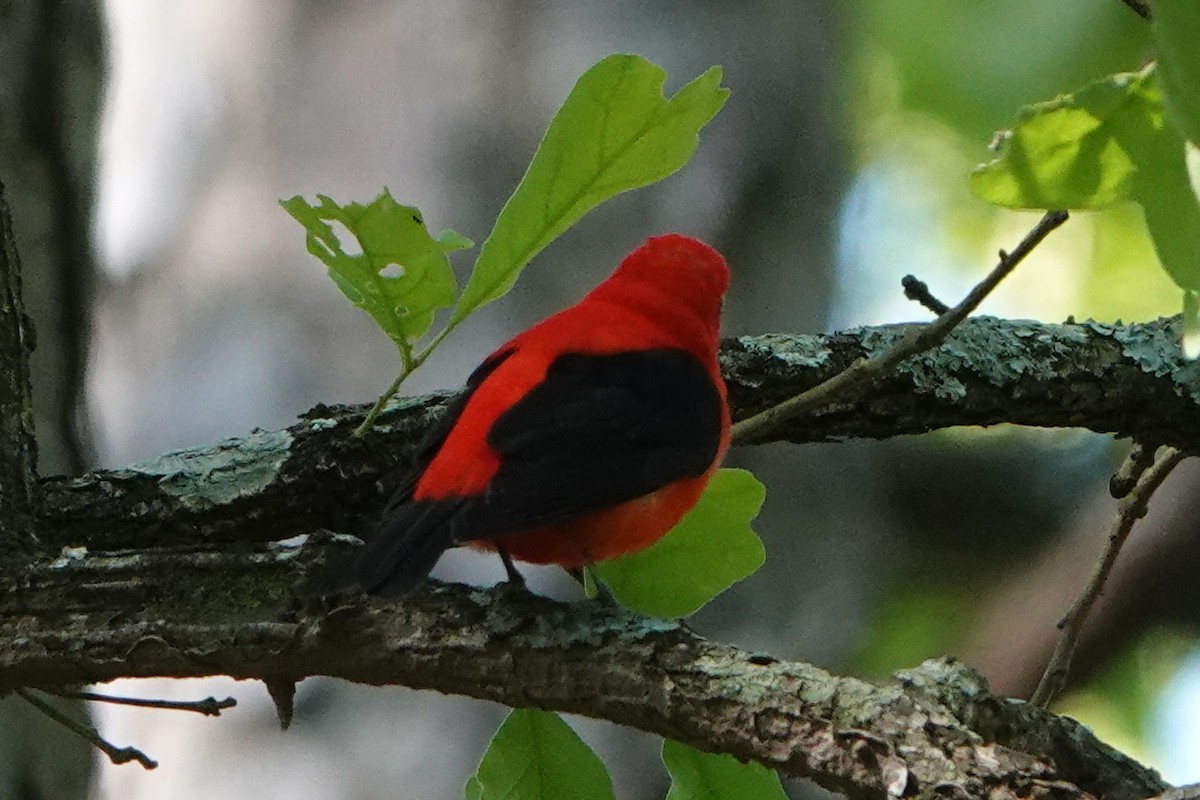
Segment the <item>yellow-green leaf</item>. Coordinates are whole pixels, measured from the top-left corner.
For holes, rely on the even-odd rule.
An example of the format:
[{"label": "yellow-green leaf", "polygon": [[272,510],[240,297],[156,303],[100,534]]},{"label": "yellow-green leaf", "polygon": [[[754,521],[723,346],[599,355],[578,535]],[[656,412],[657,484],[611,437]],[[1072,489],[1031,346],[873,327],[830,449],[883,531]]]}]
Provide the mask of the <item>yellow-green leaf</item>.
[{"label": "yellow-green leaf", "polygon": [[480,306],[506,294],[530,259],[591,209],[619,193],[650,184],[675,172],[689,160],[698,145],[698,132],[722,108],[729,91],[720,87],[721,69],[713,66],[668,99],[662,94],[667,72],[640,56],[618,54],[605,57],[581,77],[551,123],[522,180],[505,205],[484,245],[450,321],[453,325]]},{"label": "yellow-green leaf", "polygon": [[1022,108],[1013,129],[998,136],[998,158],[976,169],[971,178],[971,190],[984,200],[1015,209],[1090,209],[1132,198],[1132,182],[1143,137],[1153,137],[1161,114],[1161,95],[1149,69],[1140,73],[1110,75],[1070,94]]},{"label": "yellow-green leaf", "polygon": [[[404,352],[431,327],[436,311],[453,304],[458,284],[447,259],[448,252],[472,246],[470,241],[451,231],[443,231],[436,239],[429,234],[418,208],[399,204],[386,189],[369,204],[350,203],[344,206],[323,195],[318,195],[319,205],[312,205],[299,195],[280,202],[284,209],[305,227],[308,250],[328,266],[330,277],[351,302],[366,311]],[[339,223],[356,239],[357,247],[349,250],[331,223]]]},{"label": "yellow-green leaf", "polygon": [[735,469],[721,469],[714,475],[701,499],[676,527],[654,545],[642,551],[595,565],[595,573],[623,605],[640,613],[669,618],[688,616],[733,584],[753,573],[762,565],[765,555],[761,542],[750,526],[765,497],[765,488],[749,471]]},{"label": "yellow-green leaf", "polygon": [[1167,103],[1178,126],[1193,143],[1200,144],[1200,4],[1194,0],[1154,0],[1153,27],[1159,64],[1167,97]]}]

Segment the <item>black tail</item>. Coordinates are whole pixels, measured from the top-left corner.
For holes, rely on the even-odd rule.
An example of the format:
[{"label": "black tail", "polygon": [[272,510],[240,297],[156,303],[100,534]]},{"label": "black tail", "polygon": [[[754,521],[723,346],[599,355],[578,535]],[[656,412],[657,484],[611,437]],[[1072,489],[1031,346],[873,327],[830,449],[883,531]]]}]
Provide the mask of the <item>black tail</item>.
[{"label": "black tail", "polygon": [[377,532],[360,551],[355,560],[353,571],[355,582],[368,594],[397,597],[408,594],[428,575],[444,551],[455,544],[450,522],[461,503],[454,501],[418,501],[403,504],[391,510],[381,523]]}]

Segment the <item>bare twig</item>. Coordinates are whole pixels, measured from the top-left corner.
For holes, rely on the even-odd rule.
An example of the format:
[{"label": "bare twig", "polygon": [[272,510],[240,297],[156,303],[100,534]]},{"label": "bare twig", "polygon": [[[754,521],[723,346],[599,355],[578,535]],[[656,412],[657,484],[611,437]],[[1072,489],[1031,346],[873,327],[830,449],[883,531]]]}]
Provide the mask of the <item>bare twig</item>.
[{"label": "bare twig", "polygon": [[936,315],[944,314],[950,309],[947,305],[931,294],[927,284],[910,274],[902,277],[901,282],[906,298],[918,302]]},{"label": "bare twig", "polygon": [[1149,446],[1134,440],[1128,454],[1109,481],[1109,490],[1112,497],[1119,500],[1127,496],[1135,487],[1139,479],[1154,462],[1157,447]]},{"label": "bare twig", "polygon": [[137,761],[147,770],[156,769],[158,763],[136,748],[116,746],[104,739],[92,725],[74,719],[64,714],[28,689],[18,688],[15,693],[48,717],[89,742],[106,754],[112,763],[116,765]]},{"label": "bare twig", "polygon": [[209,716],[219,716],[222,711],[236,706],[236,699],[231,696],[219,701],[211,696],[198,701],[174,701],[158,699],[136,698],[109,695],[85,691],[65,691],[50,689],[41,689],[46,693],[65,698],[154,709],[189,711]]},{"label": "bare twig", "polygon": [[278,720],[281,730],[287,730],[291,723],[295,712],[296,679],[284,676],[265,676],[263,681],[276,710]]},{"label": "bare twig", "polygon": [[1125,5],[1136,13],[1146,21],[1151,21],[1152,17],[1152,12],[1148,3],[1143,0],[1121,0]]},{"label": "bare twig", "polygon": [[[1036,706],[1045,707],[1065,684],[1069,673],[1071,660],[1086,617],[1098,599],[1123,545],[1136,521],[1145,515],[1150,498],[1177,464],[1185,457],[1184,453],[1171,447],[1164,447],[1149,467],[1138,478],[1136,484],[1121,500],[1109,530],[1107,546],[1101,557],[1091,578],[1079,597],[1058,624],[1060,632],[1058,641],[1044,673],[1030,700]],[[1126,460],[1128,464],[1139,457],[1137,452],[1131,452]]]},{"label": "bare twig", "polygon": [[964,300],[927,325],[916,329],[876,358],[860,360],[832,378],[798,395],[738,423],[733,428],[733,441],[737,444],[751,444],[766,438],[771,431],[791,418],[822,408],[834,402],[849,403],[876,381],[890,374],[901,362],[942,342],[1049,233],[1063,224],[1068,218],[1067,211],[1049,211],[1029,232],[1011,253],[1001,251],[998,264],[986,278],[974,287]]}]

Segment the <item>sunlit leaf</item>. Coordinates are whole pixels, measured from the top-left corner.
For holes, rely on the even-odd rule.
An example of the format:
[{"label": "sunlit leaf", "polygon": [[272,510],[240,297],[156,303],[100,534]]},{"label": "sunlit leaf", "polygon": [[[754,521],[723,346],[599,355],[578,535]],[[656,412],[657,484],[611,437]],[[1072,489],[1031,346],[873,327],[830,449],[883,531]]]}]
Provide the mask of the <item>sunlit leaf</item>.
[{"label": "sunlit leaf", "polygon": [[589,69],[579,80],[550,125],[518,187],[506,203],[482,248],[471,276],[452,315],[452,324],[507,292],[530,259],[595,206],[617,194],[658,181],[683,167],[697,147],[699,130],[722,108],[729,91],[720,87],[721,68],[712,67],[667,99],[662,94],[667,72],[638,55],[610,55]]},{"label": "sunlit leaf", "polygon": [[614,800],[611,780],[605,767],[598,757],[557,714],[535,709],[516,709],[510,713],[493,738],[474,775],[463,788],[465,800],[560,800],[567,797],[576,800]]},{"label": "sunlit leaf", "polygon": [[1153,27],[1157,54],[1168,103],[1177,125],[1192,142],[1200,144],[1200,4],[1193,0],[1154,0]]},{"label": "sunlit leaf", "polygon": [[1015,208],[1095,208],[1126,199],[1138,202],[1160,263],[1176,284],[1186,291],[1200,291],[1200,206],[1189,175],[1184,137],[1166,114],[1156,70],[1152,64],[1140,72],[1110,76],[1093,83],[1078,92],[1023,109],[1016,127],[1002,139],[1000,157],[976,170],[972,177],[972,189],[985,200]]},{"label": "sunlit leaf", "polygon": [[[430,328],[437,310],[451,306],[458,286],[446,254],[473,244],[452,231],[443,231],[436,239],[430,235],[417,208],[399,204],[386,189],[370,204],[349,203],[343,207],[324,195],[318,195],[319,205],[311,205],[298,195],[280,203],[306,229],[307,250],[327,265],[331,278],[352,303],[366,311],[404,351]],[[357,242],[353,248],[339,237],[339,230],[329,223],[339,223]]]},{"label": "sunlit leaf", "polygon": [[742,763],[730,755],[705,753],[669,739],[663,741],[662,758],[672,778],[672,784],[666,800],[787,800],[778,776],[774,771],[756,763]]},{"label": "sunlit leaf", "polygon": [[669,618],[688,616],[733,584],[756,571],[764,561],[764,550],[761,542],[750,526],[765,497],[765,488],[749,471],[734,469],[720,469],[713,477],[698,503],[677,526],[653,546],[642,551],[595,565],[596,574],[624,606],[645,614]]},{"label": "sunlit leaf", "polygon": [[1012,208],[1033,209],[1080,209],[1097,208],[1133,198],[1133,178],[1142,152],[1158,147],[1153,141],[1161,127],[1161,95],[1149,69],[1141,73],[1122,73],[1097,80],[1074,93],[1022,108],[1013,129],[998,138],[999,158],[978,168],[971,177],[972,191],[987,201]]}]

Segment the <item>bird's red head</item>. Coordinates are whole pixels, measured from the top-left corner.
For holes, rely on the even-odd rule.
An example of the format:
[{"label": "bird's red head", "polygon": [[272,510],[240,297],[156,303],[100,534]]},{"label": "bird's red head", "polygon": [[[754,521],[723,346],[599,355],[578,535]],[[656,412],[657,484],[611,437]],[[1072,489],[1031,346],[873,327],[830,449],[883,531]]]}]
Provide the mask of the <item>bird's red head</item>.
[{"label": "bird's red head", "polygon": [[669,289],[677,300],[698,306],[697,310],[711,309],[719,311],[720,301],[730,283],[730,272],[724,259],[716,250],[696,239],[679,234],[667,234],[651,238],[625,258],[614,275],[634,277],[638,280],[657,284]]},{"label": "bird's red head", "polygon": [[625,258],[611,277],[593,291],[588,299],[627,308],[637,307],[645,317],[673,323],[683,338],[699,352],[715,350],[719,329],[722,298],[730,282],[730,273],[724,258],[712,248],[696,239],[678,234],[668,234],[651,238]]}]

